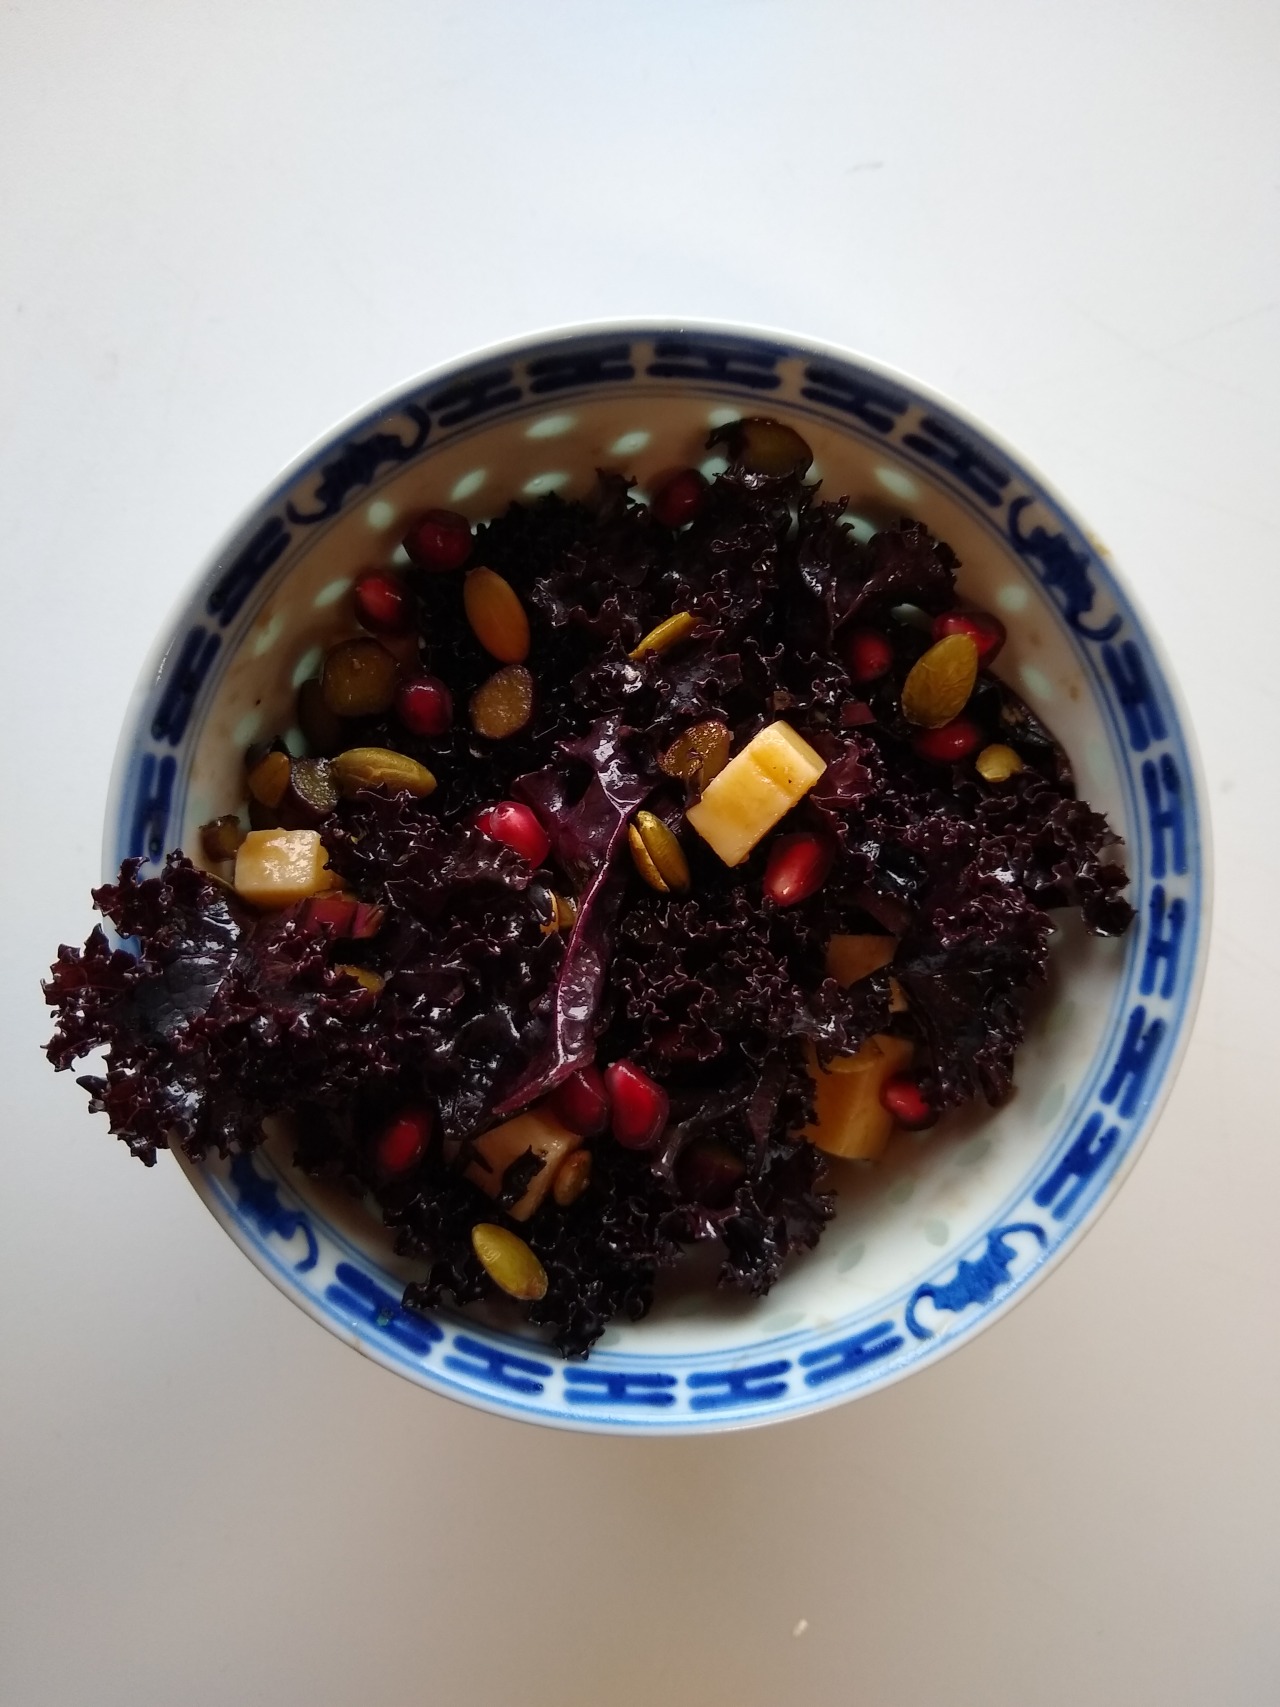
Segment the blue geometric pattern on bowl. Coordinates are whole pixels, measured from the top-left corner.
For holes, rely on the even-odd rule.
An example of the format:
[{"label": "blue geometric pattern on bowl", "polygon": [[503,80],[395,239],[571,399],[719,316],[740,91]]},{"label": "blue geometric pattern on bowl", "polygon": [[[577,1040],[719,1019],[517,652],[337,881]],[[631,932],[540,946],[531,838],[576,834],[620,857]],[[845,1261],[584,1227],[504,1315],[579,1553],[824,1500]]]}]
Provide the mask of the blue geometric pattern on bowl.
[{"label": "blue geometric pattern on bowl", "polygon": [[891,451],[895,464],[950,495],[1047,595],[1105,725],[1127,802],[1127,856],[1138,917],[1123,950],[1113,1026],[1026,1177],[958,1256],[953,1250],[906,1288],[842,1318],[724,1348],[659,1356],[605,1343],[586,1364],[567,1364],[537,1344],[458,1313],[425,1317],[401,1308],[401,1283],[303,1198],[264,1153],[186,1169],[211,1209],[251,1257],[315,1318],[386,1365],[435,1390],[510,1416],[614,1432],[659,1433],[738,1425],[810,1411],[882,1385],[950,1349],[1008,1306],[1070,1243],[1120,1178],[1152,1123],[1189,1027],[1205,951],[1207,845],[1194,760],[1163,662],[1103,554],[1020,459],[922,387],[861,358],[783,337],[724,328],[649,325],[548,335],[466,361],[404,389],[331,437],[283,477],[206,575],[153,677],[145,679],[122,742],[104,858],[109,874],[132,853],[158,862],[180,833],[195,741],[215,681],[263,606],[317,533],[412,464],[478,427],[595,395],[651,396],[690,389],[746,413],[770,411]]}]

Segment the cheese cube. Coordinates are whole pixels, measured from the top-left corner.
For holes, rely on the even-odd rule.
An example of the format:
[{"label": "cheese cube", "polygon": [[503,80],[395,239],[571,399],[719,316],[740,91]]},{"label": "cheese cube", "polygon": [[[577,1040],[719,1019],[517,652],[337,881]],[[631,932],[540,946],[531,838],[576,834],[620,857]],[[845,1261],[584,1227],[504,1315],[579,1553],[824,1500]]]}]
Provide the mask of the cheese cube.
[{"label": "cheese cube", "polygon": [[687,810],[686,819],[728,866],[738,866],[767,832],[808,793],[827,767],[823,758],[782,719],[765,727],[711,780],[698,803]]},{"label": "cheese cube", "polygon": [[870,1036],[855,1056],[840,1058],[824,1071],[812,1046],[808,1047],[808,1066],[815,1085],[815,1120],[803,1133],[808,1141],[831,1156],[853,1160],[873,1160],[883,1154],[895,1122],[880,1100],[880,1089],[887,1079],[908,1067],[914,1049],[910,1041],[887,1033]]},{"label": "cheese cube", "polygon": [[262,908],[282,908],[340,884],[340,878],[328,868],[326,851],[317,832],[311,829],[281,830],[250,831],[237,851],[234,873],[234,888],[243,899]]},{"label": "cheese cube", "polygon": [[545,1110],[534,1108],[484,1133],[475,1140],[474,1148],[489,1165],[487,1169],[474,1159],[466,1169],[467,1177],[494,1199],[501,1192],[503,1177],[508,1167],[528,1150],[541,1159],[544,1165],[534,1177],[523,1195],[508,1212],[517,1221],[527,1221],[543,1202],[564,1159],[582,1144],[582,1136],[568,1129]]},{"label": "cheese cube", "polygon": [[826,970],[842,987],[846,988],[888,965],[896,952],[897,940],[892,936],[873,934],[841,934],[831,937],[826,954]]}]

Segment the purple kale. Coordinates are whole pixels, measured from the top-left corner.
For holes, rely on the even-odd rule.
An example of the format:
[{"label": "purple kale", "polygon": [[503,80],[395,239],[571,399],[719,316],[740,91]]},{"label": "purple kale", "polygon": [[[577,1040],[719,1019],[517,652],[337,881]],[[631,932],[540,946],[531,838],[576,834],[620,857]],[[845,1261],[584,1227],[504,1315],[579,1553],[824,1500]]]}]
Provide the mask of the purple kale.
[{"label": "purple kale", "polygon": [[[1115,835],[1077,796],[1067,754],[1012,690],[984,669],[965,715],[1021,756],[1023,771],[988,785],[970,763],[941,765],[922,758],[900,708],[903,678],[930,642],[928,617],[955,606],[955,556],[910,519],[863,542],[800,476],[747,470],[748,434],[721,429],[732,466],[704,490],[689,525],[668,528],[611,473],[588,502],[516,504],[477,531],[474,558],[506,577],[529,612],[537,699],[529,726],[506,741],[484,741],[460,718],[440,736],[413,736],[389,716],[351,721],[349,743],[393,746],[428,764],[440,784],[429,800],[367,792],[343,801],[320,827],[334,871],[380,922],[374,936],[345,940],[302,908],[257,915],[177,854],[151,879],[132,861],[95,899],[125,942],[95,931],[81,951],[62,948],[45,991],[58,1019],[48,1055],[58,1069],[102,1049],[103,1069],[80,1081],[133,1153],[149,1163],[171,1142],[195,1158],[257,1145],[268,1116],[289,1123],[298,1165],[375,1202],[403,1254],[422,1265],[405,1303],[422,1309],[494,1295],[469,1239],[477,1220],[508,1220],[544,1263],[547,1294],[525,1310],[568,1356],[584,1355],[612,1317],[642,1317],[664,1272],[690,1244],[715,1248],[721,1283],[759,1294],[819,1235],[833,1211],[821,1154],[801,1136],[814,1111],[810,1062],[852,1053],[876,1032],[910,1039],[920,1090],[935,1108],[1009,1097],[1029,1002],[1045,975],[1054,911],[1070,907],[1098,934],[1120,934],[1132,919]],[[680,823],[695,786],[667,778],[657,759],[693,723],[715,718],[738,748],[781,715],[820,751],[828,768],[778,832],[816,831],[835,849],[827,882],[797,905],[778,907],[762,891],[767,845],[730,869]],[[635,1060],[669,1095],[670,1124],[648,1154],[593,1136],[591,1183],[578,1199],[509,1221],[541,1163],[526,1150],[497,1182],[476,1171],[476,1139],[594,1061]],[[405,577],[421,635],[420,666],[445,678],[459,707],[494,668],[468,626],[456,576],[411,568]],[[626,829],[642,804],[680,832],[693,877],[688,894],[656,893],[632,867]],[[551,843],[542,868],[476,828],[477,810],[513,796],[534,810]],[[843,989],[826,969],[833,935],[870,932],[898,939],[892,965]],[[389,1172],[378,1140],[409,1109],[433,1134],[420,1156]],[[850,628],[872,628],[889,667],[876,681],[851,682],[845,663]],[[681,643],[633,658],[639,639],[677,611],[698,619]]]},{"label": "purple kale", "polygon": [[[612,951],[612,927],[626,884],[625,847],[629,818],[653,790],[654,775],[651,765],[638,764],[629,750],[631,734],[616,716],[596,724],[581,740],[560,743],[568,763],[516,779],[513,792],[534,808],[550,838],[554,857],[579,891],[577,916],[552,991],[546,1039],[493,1110],[499,1117],[512,1114],[549,1092],[593,1056],[600,1008]],[[575,799],[573,767],[587,766],[592,777]]]},{"label": "purple kale", "polygon": [[148,1166],[175,1137],[191,1157],[252,1147],[261,1141],[263,1117],[287,1107],[310,1089],[337,1101],[349,1099],[361,1085],[395,1070],[383,1028],[372,1021],[369,993],[328,963],[325,937],[307,933],[297,917],[249,921],[234,911],[224,886],[173,854],[161,876],[141,880],[138,861],[128,861],[117,884],[95,891],[95,902],[121,934],[138,940],[139,954],[111,948],[99,927],[81,952],[63,947],[44,989],[59,1018],[48,1056],[59,1070],[99,1048],[106,1051],[105,1072],[82,1079],[94,1109],[107,1112],[111,1127]]}]

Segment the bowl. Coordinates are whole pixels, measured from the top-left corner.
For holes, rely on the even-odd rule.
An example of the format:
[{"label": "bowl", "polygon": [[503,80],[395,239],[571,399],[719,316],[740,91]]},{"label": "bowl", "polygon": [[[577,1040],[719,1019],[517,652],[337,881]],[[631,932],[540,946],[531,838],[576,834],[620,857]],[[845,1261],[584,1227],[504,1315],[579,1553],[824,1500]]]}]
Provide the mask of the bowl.
[{"label": "bowl", "polygon": [[420,1315],[401,1308],[402,1285],[416,1273],[358,1206],[297,1173],[276,1147],[183,1168],[213,1214],[260,1270],[333,1334],[421,1386],[514,1419],[635,1436],[699,1432],[793,1418],[875,1390],[951,1352],[999,1317],[1067,1252],[1114,1194],[1155,1121],[1188,1038],[1206,950],[1208,881],[1204,794],[1179,698],[1157,644],[1108,554],[1026,460],[936,392],[863,356],[790,335],[725,325],[656,322],[592,325],[543,333],[465,356],[396,388],[329,432],[270,485],[200,571],[142,676],[122,732],[108,810],[104,857],[108,877],[132,854],[158,864],[171,846],[195,847],[197,825],[239,803],[244,746],[289,725],[293,696],[343,622],[344,598],[356,570],[394,562],[408,514],[438,504],[483,520],[513,499],[587,491],[598,467],[626,470],[644,487],[673,465],[723,466],[704,449],[709,429],[739,415],[766,413],[796,425],[813,447],[826,494],[847,494],[850,526],[864,536],[906,513],[923,521],[959,553],[961,594],[1005,617],[1010,637],[997,668],[1060,736],[1087,796],[1125,838],[1137,919],[1125,939],[1103,941],[1064,926],[1019,1062],[1016,1096],[1000,1111],[970,1110],[928,1133],[899,1138],[876,1170],[843,1169],[839,1213],[819,1244],[761,1301],[678,1287],[640,1324],[612,1324],[587,1362],[569,1362],[482,1308]]}]

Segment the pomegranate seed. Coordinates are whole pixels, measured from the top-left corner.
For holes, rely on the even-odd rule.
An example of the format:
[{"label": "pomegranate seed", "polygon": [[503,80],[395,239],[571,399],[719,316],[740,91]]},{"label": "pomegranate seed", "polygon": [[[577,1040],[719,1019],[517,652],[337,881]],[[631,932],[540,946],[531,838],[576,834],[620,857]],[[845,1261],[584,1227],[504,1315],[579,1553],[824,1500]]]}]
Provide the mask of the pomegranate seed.
[{"label": "pomegranate seed", "polygon": [[983,736],[977,725],[969,718],[961,716],[939,727],[921,730],[913,739],[914,750],[923,758],[939,763],[955,763],[967,757],[983,743]]},{"label": "pomegranate seed", "polygon": [[779,837],[769,852],[763,882],[765,896],[777,906],[786,907],[795,905],[816,893],[824,884],[834,862],[835,848],[831,841],[810,832],[797,832]]},{"label": "pomegranate seed", "polygon": [[296,913],[301,927],[310,934],[326,927],[337,937],[350,936],[359,905],[355,897],[346,893],[335,891],[316,895],[303,902]]},{"label": "pomegranate seed", "polygon": [[353,599],[357,617],[364,627],[373,631],[391,633],[401,632],[409,626],[412,610],[410,597],[403,583],[394,575],[373,571],[358,576],[353,588]]},{"label": "pomegranate seed", "polygon": [[355,939],[367,939],[377,935],[385,920],[385,909],[377,904],[357,902],[354,918],[346,934]]},{"label": "pomegranate seed", "polygon": [[879,1093],[882,1105],[900,1125],[910,1130],[922,1130],[933,1125],[937,1119],[937,1113],[924,1096],[916,1080],[909,1075],[894,1075],[885,1080]]},{"label": "pomegranate seed", "polygon": [[879,630],[867,627],[856,627],[843,634],[841,641],[841,653],[852,680],[860,684],[870,683],[883,677],[891,668],[893,661],[892,645],[887,636]]},{"label": "pomegranate seed", "polygon": [[615,1063],[606,1069],[603,1076],[611,1104],[611,1123],[613,1135],[618,1143],[628,1149],[645,1150],[654,1146],[661,1136],[668,1120],[669,1100],[665,1091],[646,1073],[630,1061],[624,1060]]},{"label": "pomegranate seed", "polygon": [[410,732],[421,736],[434,737],[444,735],[451,726],[453,715],[453,704],[451,692],[443,681],[433,675],[422,675],[410,679],[401,685],[397,692],[395,706],[399,719]]},{"label": "pomegranate seed", "polygon": [[603,1077],[595,1065],[589,1064],[575,1071],[552,1092],[549,1101],[553,1113],[570,1130],[587,1137],[596,1136],[609,1124],[609,1100]]},{"label": "pomegranate seed", "polygon": [[470,526],[463,515],[440,509],[431,509],[410,528],[403,541],[406,552],[414,562],[427,569],[444,571],[458,569],[469,557],[473,543]]},{"label": "pomegranate seed", "polygon": [[339,890],[314,896],[299,904],[295,915],[302,929],[310,934],[327,927],[336,938],[367,939],[377,934],[385,921],[385,911],[381,906],[360,901],[353,895]]},{"label": "pomegranate seed", "polygon": [[954,610],[935,617],[932,626],[932,637],[935,642],[953,633],[967,633],[977,646],[979,666],[986,666],[992,661],[1004,645],[1007,636],[1005,627],[997,618],[986,612],[978,610],[965,611]]},{"label": "pomegranate seed", "polygon": [[712,1141],[705,1141],[693,1145],[682,1153],[677,1164],[677,1177],[680,1186],[687,1196],[709,1207],[723,1207],[731,1201],[734,1191],[746,1175],[746,1164],[725,1145]]},{"label": "pomegranate seed", "polygon": [[374,1153],[377,1165],[385,1174],[403,1174],[421,1159],[431,1135],[432,1118],[429,1110],[422,1107],[411,1107],[403,1110],[384,1127],[375,1142]]},{"label": "pomegranate seed", "polygon": [[692,520],[702,507],[707,489],[707,482],[698,470],[690,468],[678,473],[666,482],[651,499],[651,511],[657,521],[667,527],[678,528]]},{"label": "pomegranate seed", "polygon": [[507,845],[523,856],[532,866],[540,865],[546,858],[550,850],[550,840],[536,816],[528,806],[512,801],[503,801],[479,811],[474,821],[476,828],[486,835]]}]

